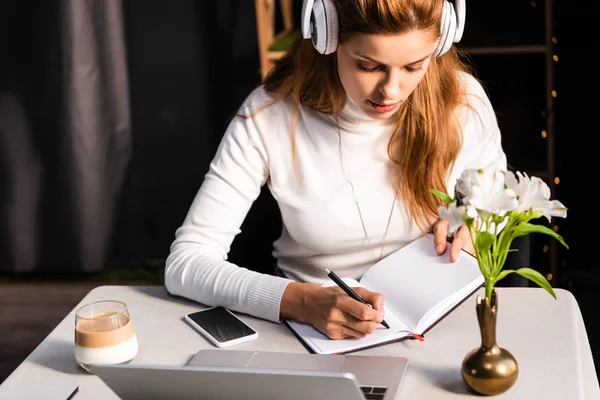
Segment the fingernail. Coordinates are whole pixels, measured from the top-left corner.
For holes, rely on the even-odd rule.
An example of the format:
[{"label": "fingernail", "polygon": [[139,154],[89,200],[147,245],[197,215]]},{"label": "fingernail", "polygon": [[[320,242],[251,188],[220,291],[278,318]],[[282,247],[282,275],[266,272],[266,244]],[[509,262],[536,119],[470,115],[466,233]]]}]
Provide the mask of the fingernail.
[{"label": "fingernail", "polygon": [[440,254],[442,253],[444,249],[442,244],[438,245],[437,244],[436,251],[439,255]]}]

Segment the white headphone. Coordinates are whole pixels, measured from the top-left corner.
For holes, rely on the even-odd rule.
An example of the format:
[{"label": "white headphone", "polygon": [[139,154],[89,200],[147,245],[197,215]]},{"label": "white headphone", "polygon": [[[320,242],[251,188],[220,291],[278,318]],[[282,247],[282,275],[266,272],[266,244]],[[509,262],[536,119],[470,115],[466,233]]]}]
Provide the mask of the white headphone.
[{"label": "white headphone", "polygon": [[[302,34],[305,39],[312,39],[313,45],[318,52],[322,54],[328,54],[332,53],[336,50],[338,43],[338,15],[333,0],[304,0],[303,3],[301,17],[301,26]],[[459,42],[462,37],[464,29],[466,12],[465,7],[465,0],[454,0],[455,7],[448,0],[444,0],[440,37],[434,55],[439,57],[450,49],[453,43]]]}]

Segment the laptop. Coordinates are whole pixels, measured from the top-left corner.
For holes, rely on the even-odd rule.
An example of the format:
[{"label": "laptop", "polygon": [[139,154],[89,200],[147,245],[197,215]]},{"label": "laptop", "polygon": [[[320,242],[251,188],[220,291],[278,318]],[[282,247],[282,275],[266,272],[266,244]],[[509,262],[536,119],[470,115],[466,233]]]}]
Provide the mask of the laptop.
[{"label": "laptop", "polygon": [[318,354],[217,349],[204,349],[197,352],[186,366],[139,365],[135,364],[101,365],[90,365],[90,371],[99,377],[123,400],[152,400],[156,399],[191,400],[205,399],[216,400],[280,400],[333,399],[356,400],[392,400],[397,397],[408,366],[408,359],[404,357],[355,355],[322,355]]}]

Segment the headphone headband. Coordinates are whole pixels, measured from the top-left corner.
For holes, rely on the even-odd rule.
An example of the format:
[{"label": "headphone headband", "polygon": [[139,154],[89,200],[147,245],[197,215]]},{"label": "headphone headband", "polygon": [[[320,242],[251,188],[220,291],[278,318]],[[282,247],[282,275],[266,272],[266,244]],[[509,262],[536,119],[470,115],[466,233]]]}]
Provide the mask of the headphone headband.
[{"label": "headphone headband", "polygon": [[[338,37],[338,18],[336,9],[333,0],[303,0],[301,16],[301,30],[303,38],[307,39],[311,39],[316,50],[322,54],[329,54],[335,51],[337,47]],[[466,14],[466,7],[465,0],[454,0],[454,6],[448,0],[444,0],[441,25],[440,38],[435,52],[437,58],[450,49],[453,43],[457,43],[461,40],[464,30]]]}]

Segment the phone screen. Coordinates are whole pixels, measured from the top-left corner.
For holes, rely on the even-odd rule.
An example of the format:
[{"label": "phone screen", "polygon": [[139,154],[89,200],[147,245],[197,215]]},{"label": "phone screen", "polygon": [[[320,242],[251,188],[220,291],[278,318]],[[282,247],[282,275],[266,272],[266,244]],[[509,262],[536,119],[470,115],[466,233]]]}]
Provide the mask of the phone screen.
[{"label": "phone screen", "polygon": [[210,309],[188,314],[188,317],[195,323],[220,342],[226,342],[243,337],[255,334],[256,332],[226,309],[222,307],[215,307]]}]

